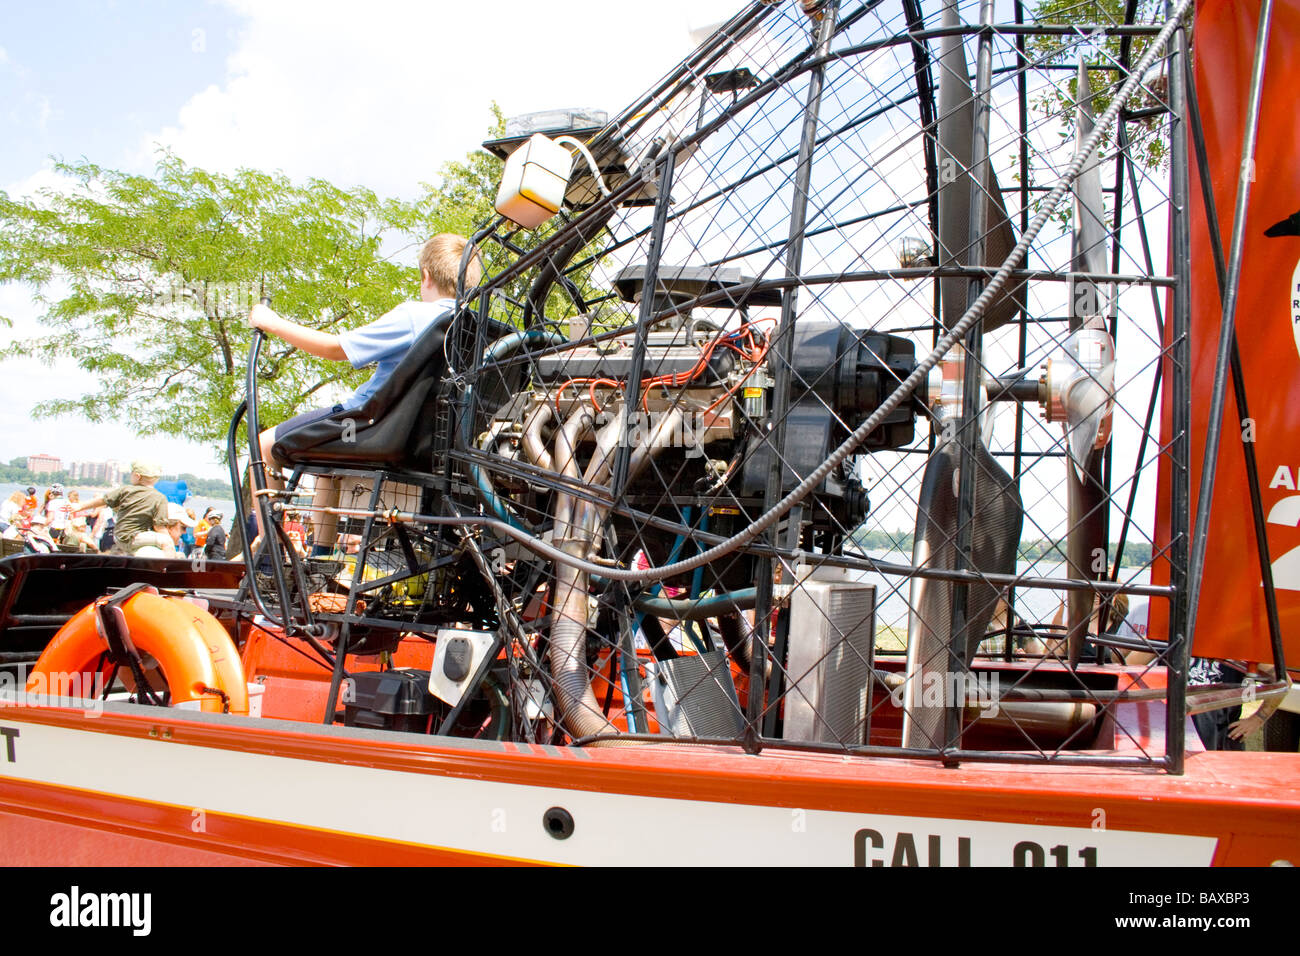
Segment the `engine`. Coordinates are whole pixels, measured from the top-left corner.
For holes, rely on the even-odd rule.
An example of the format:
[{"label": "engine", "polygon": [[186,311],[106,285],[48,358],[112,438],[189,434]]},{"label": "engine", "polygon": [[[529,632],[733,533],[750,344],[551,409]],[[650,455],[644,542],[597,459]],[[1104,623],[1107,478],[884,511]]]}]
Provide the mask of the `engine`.
[{"label": "engine", "polygon": [[[581,538],[584,551],[629,564],[642,550],[652,565],[692,554],[698,542],[677,532],[682,524],[710,535],[730,536],[762,513],[769,484],[777,481],[782,495],[816,467],[916,366],[914,343],[903,337],[852,329],[835,321],[801,317],[786,351],[770,320],[750,322],[747,306],[780,303],[743,301],[722,325],[673,306],[676,300],[694,300],[714,289],[744,289],[744,278],[676,269],[661,271],[661,297],[655,313],[667,316],[646,334],[639,390],[626,387],[637,371],[636,337],[628,331],[589,335],[586,317],[574,322],[570,342],[554,343],[527,359],[528,376],[494,413],[479,449],[522,463],[523,469],[494,479],[519,509],[552,523],[555,542]],[[833,552],[868,513],[868,496],[850,462],[826,477],[803,512],[801,539],[803,548]],[[896,410],[866,441],[865,450],[898,448],[913,441],[915,409],[909,405]],[[696,585],[721,591],[753,585],[752,561],[741,560],[704,571],[713,577]],[[616,511],[608,526],[609,506],[581,495],[612,495],[619,470],[625,471],[619,500],[631,514]],[[626,270],[615,287],[630,301],[639,300],[638,275]],[[783,426],[785,452],[778,476],[771,448],[773,431]],[[789,354],[788,393],[778,380],[778,355]],[[791,396],[785,409],[776,404],[779,394]]]}]

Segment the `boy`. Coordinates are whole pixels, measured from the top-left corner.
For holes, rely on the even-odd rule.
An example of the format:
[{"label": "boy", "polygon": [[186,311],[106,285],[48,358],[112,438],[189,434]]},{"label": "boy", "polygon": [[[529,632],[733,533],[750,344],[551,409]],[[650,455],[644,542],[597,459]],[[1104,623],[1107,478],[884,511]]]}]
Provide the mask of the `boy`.
[{"label": "boy", "polygon": [[74,514],[79,516],[106,505],[113,510],[115,518],[115,536],[114,553],[133,553],[132,544],[136,536],[146,532],[153,532],[155,527],[167,523],[168,501],[153,486],[161,475],[161,468],[154,462],[138,460],[131,464],[131,483],[114,489],[81,506]]},{"label": "boy", "polygon": [[[421,334],[441,316],[453,308],[459,268],[468,241],[460,235],[442,233],[427,241],[420,255],[420,301],[404,303],[368,325],[336,335],[311,329],[282,318],[263,304],[253,307],[249,324],[315,356],[333,360],[348,360],[355,369],[377,362],[376,374],[344,402],[343,408],[358,408],[383,385]],[[260,434],[261,456],[268,466],[268,485],[282,489],[283,483],[273,472],[286,463],[276,460],[272,450],[276,440],[303,426],[343,411],[338,406],[306,412]],[[331,516],[313,515],[316,545],[326,551],[332,545],[336,523]],[[318,507],[334,504],[332,479],[318,476],[312,504]],[[476,250],[466,270],[466,288],[477,286],[481,276],[481,264]]]}]

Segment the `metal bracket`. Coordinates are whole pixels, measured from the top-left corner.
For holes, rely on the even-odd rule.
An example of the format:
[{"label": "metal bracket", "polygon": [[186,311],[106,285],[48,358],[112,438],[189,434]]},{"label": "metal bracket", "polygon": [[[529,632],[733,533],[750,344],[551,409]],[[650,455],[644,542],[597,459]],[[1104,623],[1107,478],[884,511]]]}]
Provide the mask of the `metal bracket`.
[{"label": "metal bracket", "polygon": [[110,659],[119,666],[124,664],[129,667],[136,683],[137,695],[142,701],[146,697],[149,703],[159,706],[163,703],[152,690],[144,676],[143,663],[131,639],[124,611],[122,606],[129,599],[142,592],[158,594],[158,588],[144,583],[137,583],[118,591],[111,596],[95,601],[96,631],[108,646]]}]

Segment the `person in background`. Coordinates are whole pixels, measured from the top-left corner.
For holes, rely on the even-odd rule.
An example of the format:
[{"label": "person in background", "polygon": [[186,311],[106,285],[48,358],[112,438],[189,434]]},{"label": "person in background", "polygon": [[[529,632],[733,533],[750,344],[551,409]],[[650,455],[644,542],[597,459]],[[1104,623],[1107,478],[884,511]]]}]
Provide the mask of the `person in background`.
[{"label": "person in background", "polygon": [[[1191,715],[1193,723],[1206,750],[1244,750],[1246,737],[1260,729],[1279,707],[1281,700],[1276,698],[1262,702],[1250,716],[1242,717],[1242,706],[1236,705]],[[1190,657],[1188,663],[1187,689],[1214,684],[1240,685],[1245,677],[1243,672],[1220,659]],[[1135,607],[1134,612],[1125,622],[1134,638],[1139,641],[1145,640],[1146,606],[1142,604]],[[1128,666],[1144,666],[1157,661],[1157,654],[1153,651],[1134,650],[1125,655]],[[1262,679],[1271,680],[1273,672],[1271,665],[1261,664],[1259,668]]]},{"label": "person in background", "polygon": [[[1251,734],[1262,729],[1265,723],[1279,708],[1284,698],[1276,697],[1261,702],[1253,713],[1229,723],[1227,733],[1229,740],[1238,741],[1244,749],[1245,739]],[[1261,679],[1271,681],[1274,677],[1274,668],[1268,664],[1260,664],[1258,667]]]},{"label": "person in background", "polygon": [[34,514],[39,504],[37,497],[37,490],[35,486],[28,486],[26,490],[26,499],[25,497],[26,508],[29,512]]},{"label": "person in background", "polygon": [[69,525],[65,535],[65,542],[76,545],[83,550],[97,551],[98,547],[95,538],[91,533],[86,516],[76,513],[80,506],[79,493],[74,490],[68,492],[67,499],[70,511]]},{"label": "person in background", "polygon": [[25,543],[27,551],[35,553],[50,553],[58,550],[57,542],[48,536],[45,525],[41,523],[33,523],[28,530],[21,531],[20,536]]},{"label": "person in background", "polygon": [[16,489],[0,507],[0,524],[5,526],[0,531],[16,523],[18,515],[25,509],[26,497],[23,491]]},{"label": "person in background", "polygon": [[98,514],[92,532],[100,552],[107,553],[113,551],[116,543],[114,528],[115,524],[115,517],[111,508],[105,506],[98,509]]},{"label": "person in background", "polygon": [[196,547],[196,538],[194,532],[197,522],[193,510],[185,507],[185,513],[191,522],[185,527],[181,537],[181,547],[185,556],[190,556]]},{"label": "person in background", "polygon": [[207,536],[211,526],[209,518],[213,511],[212,506],[208,506],[199,518],[193,531],[196,548],[202,551],[205,549]]},{"label": "person in background", "polygon": [[[1052,622],[1052,636],[1043,641],[1033,637],[1024,644],[1026,653],[1035,656],[1053,657],[1062,660],[1068,659],[1067,618],[1066,604],[1063,600],[1059,605]],[[1120,592],[1115,592],[1110,600],[1105,633],[1125,637],[1137,637],[1136,633],[1126,622],[1129,612],[1128,596]],[[1091,639],[1099,635],[1101,611],[1106,602],[1101,594],[1097,594],[1081,656],[1081,663],[1092,663],[1097,661],[1099,646]],[[1124,663],[1124,653],[1103,645],[1100,649],[1103,663]]]},{"label": "person in background", "polygon": [[227,535],[222,525],[223,515],[219,512],[209,509],[206,519],[209,525],[203,549],[205,557],[217,560],[226,559]]},{"label": "person in background", "polygon": [[153,531],[168,521],[167,500],[153,486],[162,472],[160,467],[153,461],[137,460],[131,464],[131,483],[115,488],[78,509],[80,515],[105,505],[113,509],[115,520],[115,541],[113,547],[115,553],[133,553],[135,536]]},{"label": "person in background", "polygon": [[72,508],[61,483],[54,483],[46,494],[45,511],[45,518],[50,538],[59,544],[76,544],[80,543],[70,533],[72,517]]},{"label": "person in background", "polygon": [[133,540],[133,552],[135,557],[182,557],[181,540],[185,529],[193,526],[195,522],[183,507],[172,502],[167,502],[165,519],[155,525],[154,530],[137,534]]},{"label": "person in background", "polygon": [[[1280,705],[1280,697],[1262,701],[1250,716],[1242,716],[1243,706],[1236,705],[1191,715],[1193,723],[1206,750],[1241,751],[1245,749],[1245,738],[1263,727]],[[1215,684],[1240,685],[1245,681],[1245,674],[1225,661],[1212,658],[1190,657],[1188,664],[1188,689]],[[1262,679],[1271,679],[1273,672],[1272,666],[1260,664],[1259,669]]]}]

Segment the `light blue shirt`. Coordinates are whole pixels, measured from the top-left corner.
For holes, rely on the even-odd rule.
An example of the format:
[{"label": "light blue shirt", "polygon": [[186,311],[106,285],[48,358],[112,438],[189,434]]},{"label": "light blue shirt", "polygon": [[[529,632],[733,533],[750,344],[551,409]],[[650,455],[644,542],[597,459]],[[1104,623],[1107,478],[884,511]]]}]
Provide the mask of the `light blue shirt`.
[{"label": "light blue shirt", "polygon": [[359,408],[385,383],[413,345],[435,320],[454,307],[454,299],[446,298],[430,302],[417,301],[404,303],[367,325],[340,333],[339,340],[346,357],[355,369],[377,362],[377,369],[371,379],[358,389],[346,407]]}]

